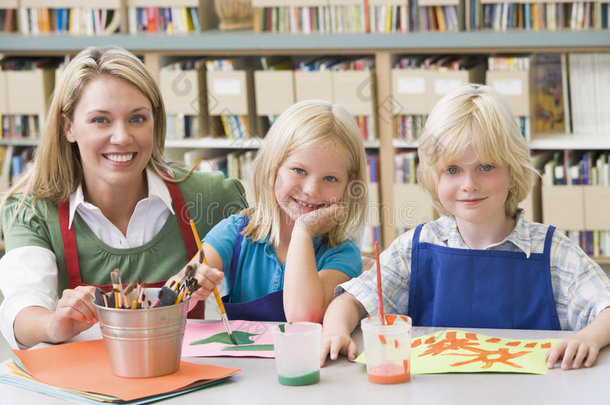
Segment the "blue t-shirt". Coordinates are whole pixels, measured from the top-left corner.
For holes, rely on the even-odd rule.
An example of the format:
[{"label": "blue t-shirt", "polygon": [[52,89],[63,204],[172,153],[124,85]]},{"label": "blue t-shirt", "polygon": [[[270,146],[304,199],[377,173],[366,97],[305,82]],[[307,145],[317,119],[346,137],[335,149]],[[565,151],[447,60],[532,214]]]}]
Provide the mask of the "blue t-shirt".
[{"label": "blue t-shirt", "polygon": [[[243,237],[236,272],[236,280],[231,293],[231,302],[247,302],[283,289],[284,272],[285,266],[280,264],[268,235],[264,240],[256,242],[247,237]],[[333,269],[341,271],[352,277],[356,277],[361,273],[362,261],[359,248],[350,239],[331,249],[324,243],[316,252],[316,262],[318,270]],[[204,240],[216,249],[222,260],[228,290],[232,281],[229,276],[234,244],[237,237],[239,227],[242,220],[242,215],[233,215],[218,223],[206,236]],[[319,238],[314,238],[313,243],[315,248]]]}]

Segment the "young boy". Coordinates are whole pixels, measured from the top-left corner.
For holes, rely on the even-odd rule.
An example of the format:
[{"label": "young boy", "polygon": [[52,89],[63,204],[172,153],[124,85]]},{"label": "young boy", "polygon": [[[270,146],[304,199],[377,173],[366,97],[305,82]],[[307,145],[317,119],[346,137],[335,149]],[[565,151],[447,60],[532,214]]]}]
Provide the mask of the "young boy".
[{"label": "young boy", "polygon": [[[408,314],[417,326],[574,330],[580,331],[555,345],[547,354],[547,365],[551,369],[561,356],[563,369],[593,366],[600,349],[610,342],[610,282],[602,269],[573,242],[550,226],[528,221],[517,205],[529,194],[535,173],[527,145],[507,104],[495,90],[486,86],[470,84],[452,92],[439,101],[430,114],[420,141],[418,179],[443,217],[400,235],[381,256],[384,307],[387,313]],[[329,353],[332,360],[340,353],[353,360],[358,350],[349,335],[362,317],[377,312],[376,272],[368,271],[336,288],[339,295],[330,305],[325,315],[322,351],[322,364]]]}]

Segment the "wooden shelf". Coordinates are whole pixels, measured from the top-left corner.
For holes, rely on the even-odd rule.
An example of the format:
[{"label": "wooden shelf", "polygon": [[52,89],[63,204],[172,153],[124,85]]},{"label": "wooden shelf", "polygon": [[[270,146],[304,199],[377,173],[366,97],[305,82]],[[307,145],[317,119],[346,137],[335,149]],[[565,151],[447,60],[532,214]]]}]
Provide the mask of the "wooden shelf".
[{"label": "wooden shelf", "polygon": [[229,32],[217,30],[210,30],[205,32],[180,35],[169,35],[162,33],[140,34],[136,35],[120,34],[109,36],[78,36],[60,33],[44,35],[0,34],[0,52],[7,54],[20,54],[53,55],[77,52],[88,46],[118,45],[134,52],[153,52],[167,54],[212,55],[243,54],[309,53],[318,54],[324,53],[347,54],[369,53],[380,51],[429,54],[438,53],[507,53],[585,51],[590,52],[610,49],[610,31],[507,31],[503,32],[487,31],[475,31],[451,33],[440,33],[436,32],[397,34],[287,34],[255,33],[249,30]]}]

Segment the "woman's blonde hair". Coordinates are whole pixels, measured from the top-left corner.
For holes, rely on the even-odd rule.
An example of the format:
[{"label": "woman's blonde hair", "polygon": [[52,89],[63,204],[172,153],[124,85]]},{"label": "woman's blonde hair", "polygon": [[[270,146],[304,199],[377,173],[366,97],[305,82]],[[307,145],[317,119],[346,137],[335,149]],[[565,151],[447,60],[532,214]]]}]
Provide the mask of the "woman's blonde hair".
[{"label": "woman's blonde hair", "polygon": [[499,166],[507,166],[511,183],[505,205],[505,212],[508,217],[514,216],[518,205],[528,194],[533,184],[534,176],[539,175],[533,165],[529,149],[522,134],[517,120],[512,113],[505,99],[493,88],[478,84],[469,84],[453,91],[442,98],[434,107],[429,115],[419,141],[418,153],[419,157],[418,181],[431,197],[434,205],[438,212],[445,215],[449,214],[440,203],[437,188],[440,173],[463,155],[467,147],[473,146],[481,163]]},{"label": "woman's blonde hair", "polygon": [[335,246],[355,233],[362,223],[368,199],[365,154],[362,138],[354,117],[342,106],[318,100],[310,100],[297,103],[283,112],[268,132],[263,146],[255,159],[251,182],[254,196],[255,205],[245,210],[243,214],[249,217],[249,222],[244,231],[244,235],[249,236],[255,241],[260,241],[270,234],[270,243],[279,244],[280,209],[274,193],[277,171],[282,162],[295,151],[315,145],[334,145],[344,152],[348,162],[348,173],[349,183],[343,196],[339,202],[345,209],[343,219],[327,234],[329,246]]},{"label": "woman's blonde hair", "polygon": [[147,165],[163,177],[168,178],[161,172],[167,169],[164,159],[164,150],[166,127],[166,118],[164,105],[160,91],[153,77],[143,63],[131,53],[119,47],[88,47],[74,57],[63,71],[54,91],[46,117],[41,140],[36,151],[32,167],[22,175],[3,197],[0,203],[1,208],[12,194],[23,193],[15,216],[19,212],[28,196],[33,196],[32,208],[38,198],[47,198],[55,202],[65,201],[84,179],[77,144],[72,144],[66,139],[63,128],[63,116],[72,120],[75,108],[79,101],[83,90],[90,81],[107,76],[122,79],[134,86],[149,99],[153,110],[154,126],[154,140],[151,160]]}]

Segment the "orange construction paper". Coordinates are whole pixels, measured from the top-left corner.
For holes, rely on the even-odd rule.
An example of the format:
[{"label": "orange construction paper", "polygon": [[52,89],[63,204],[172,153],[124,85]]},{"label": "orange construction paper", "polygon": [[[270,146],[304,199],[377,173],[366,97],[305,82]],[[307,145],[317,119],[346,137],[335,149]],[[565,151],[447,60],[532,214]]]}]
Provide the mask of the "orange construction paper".
[{"label": "orange construction paper", "polygon": [[182,389],[196,382],[204,380],[215,380],[236,374],[240,369],[193,363],[181,361],[179,370],[174,373],[165,376],[146,378],[125,378],[116,376],[112,374],[109,358],[103,340],[95,340],[61,344],[32,350],[13,350],[29,373],[38,380],[51,385],[64,388],[107,395],[126,401],[157,395]]}]

